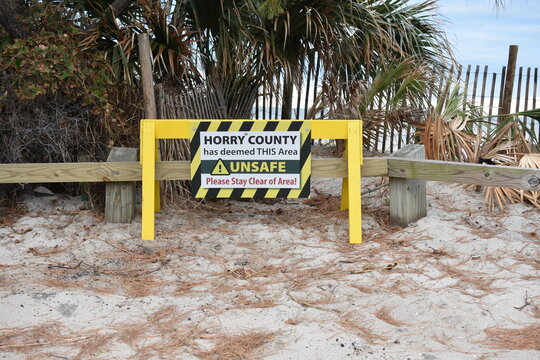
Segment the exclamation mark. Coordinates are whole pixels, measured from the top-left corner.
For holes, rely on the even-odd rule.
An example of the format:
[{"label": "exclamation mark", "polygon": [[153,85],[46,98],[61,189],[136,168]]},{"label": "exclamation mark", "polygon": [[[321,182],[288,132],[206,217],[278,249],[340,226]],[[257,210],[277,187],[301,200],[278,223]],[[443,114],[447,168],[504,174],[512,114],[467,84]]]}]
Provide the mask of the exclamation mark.
[{"label": "exclamation mark", "polygon": [[211,175],[228,175],[230,174],[227,168],[224,163],[221,159],[219,159],[211,173]]}]

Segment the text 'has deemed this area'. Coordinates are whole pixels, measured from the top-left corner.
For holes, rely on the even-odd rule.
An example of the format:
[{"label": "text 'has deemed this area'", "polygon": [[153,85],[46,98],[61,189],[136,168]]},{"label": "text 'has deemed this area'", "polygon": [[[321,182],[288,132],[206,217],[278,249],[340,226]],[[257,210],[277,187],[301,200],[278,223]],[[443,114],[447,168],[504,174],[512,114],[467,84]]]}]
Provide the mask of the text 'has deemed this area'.
[{"label": "text 'has deemed this area'", "polygon": [[238,131],[228,132],[200,132],[200,138],[201,160],[300,160],[301,137],[299,132],[283,131],[277,131],[269,133],[261,131],[255,132],[242,132]]}]

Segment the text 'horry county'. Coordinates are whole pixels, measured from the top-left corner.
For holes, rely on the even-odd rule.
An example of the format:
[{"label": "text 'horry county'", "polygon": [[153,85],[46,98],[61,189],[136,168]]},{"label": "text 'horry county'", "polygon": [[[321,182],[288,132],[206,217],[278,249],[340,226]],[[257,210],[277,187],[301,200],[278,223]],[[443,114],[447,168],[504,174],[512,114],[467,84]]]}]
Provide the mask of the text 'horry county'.
[{"label": "text 'horry county'", "polygon": [[226,134],[218,136],[203,136],[203,145],[247,145],[245,144],[254,145],[291,145],[295,144],[299,137],[298,135],[224,135]]}]

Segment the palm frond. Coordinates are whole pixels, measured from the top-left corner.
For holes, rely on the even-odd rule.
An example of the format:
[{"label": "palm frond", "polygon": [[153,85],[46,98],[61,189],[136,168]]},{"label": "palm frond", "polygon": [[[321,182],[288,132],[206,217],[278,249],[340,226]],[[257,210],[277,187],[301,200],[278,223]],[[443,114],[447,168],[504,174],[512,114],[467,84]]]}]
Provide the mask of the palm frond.
[{"label": "palm frond", "polygon": [[[507,205],[518,202],[524,202],[529,203],[540,210],[540,191],[524,190],[519,190],[507,188],[487,186],[484,191],[484,196],[490,210],[494,211],[497,207],[500,211],[504,211]],[[517,164],[512,161],[507,162],[511,165],[515,165],[524,168],[540,169],[540,154],[533,154],[522,154],[521,158]]]},{"label": "palm frond", "polygon": [[417,125],[417,135],[421,143],[425,145],[427,159],[457,161],[476,162],[475,156],[479,151],[475,143],[476,139],[481,138],[481,134],[474,133],[470,125],[471,118],[475,116],[478,109],[467,103],[463,93],[460,90],[458,86],[454,86],[449,92],[448,97],[440,97],[432,109],[424,123]]}]

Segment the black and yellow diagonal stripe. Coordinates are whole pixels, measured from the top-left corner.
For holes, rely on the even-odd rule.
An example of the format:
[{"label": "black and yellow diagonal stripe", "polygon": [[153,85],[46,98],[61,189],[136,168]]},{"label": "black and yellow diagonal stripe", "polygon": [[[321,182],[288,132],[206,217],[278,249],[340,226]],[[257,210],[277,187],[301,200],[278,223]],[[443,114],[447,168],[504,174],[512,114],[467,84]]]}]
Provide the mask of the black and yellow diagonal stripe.
[{"label": "black and yellow diagonal stripe", "polygon": [[[260,120],[213,120],[211,121],[192,121],[190,126],[191,130],[191,142],[190,146],[191,154],[191,179],[192,195],[197,198],[309,198],[311,182],[311,121],[285,120],[281,120],[277,121],[273,120],[266,121]],[[301,186],[297,189],[284,188],[280,189],[258,188],[229,188],[211,189],[201,188],[201,165],[200,142],[200,132],[213,131],[222,132],[245,131],[299,131],[301,135],[300,162],[300,178]]]}]

